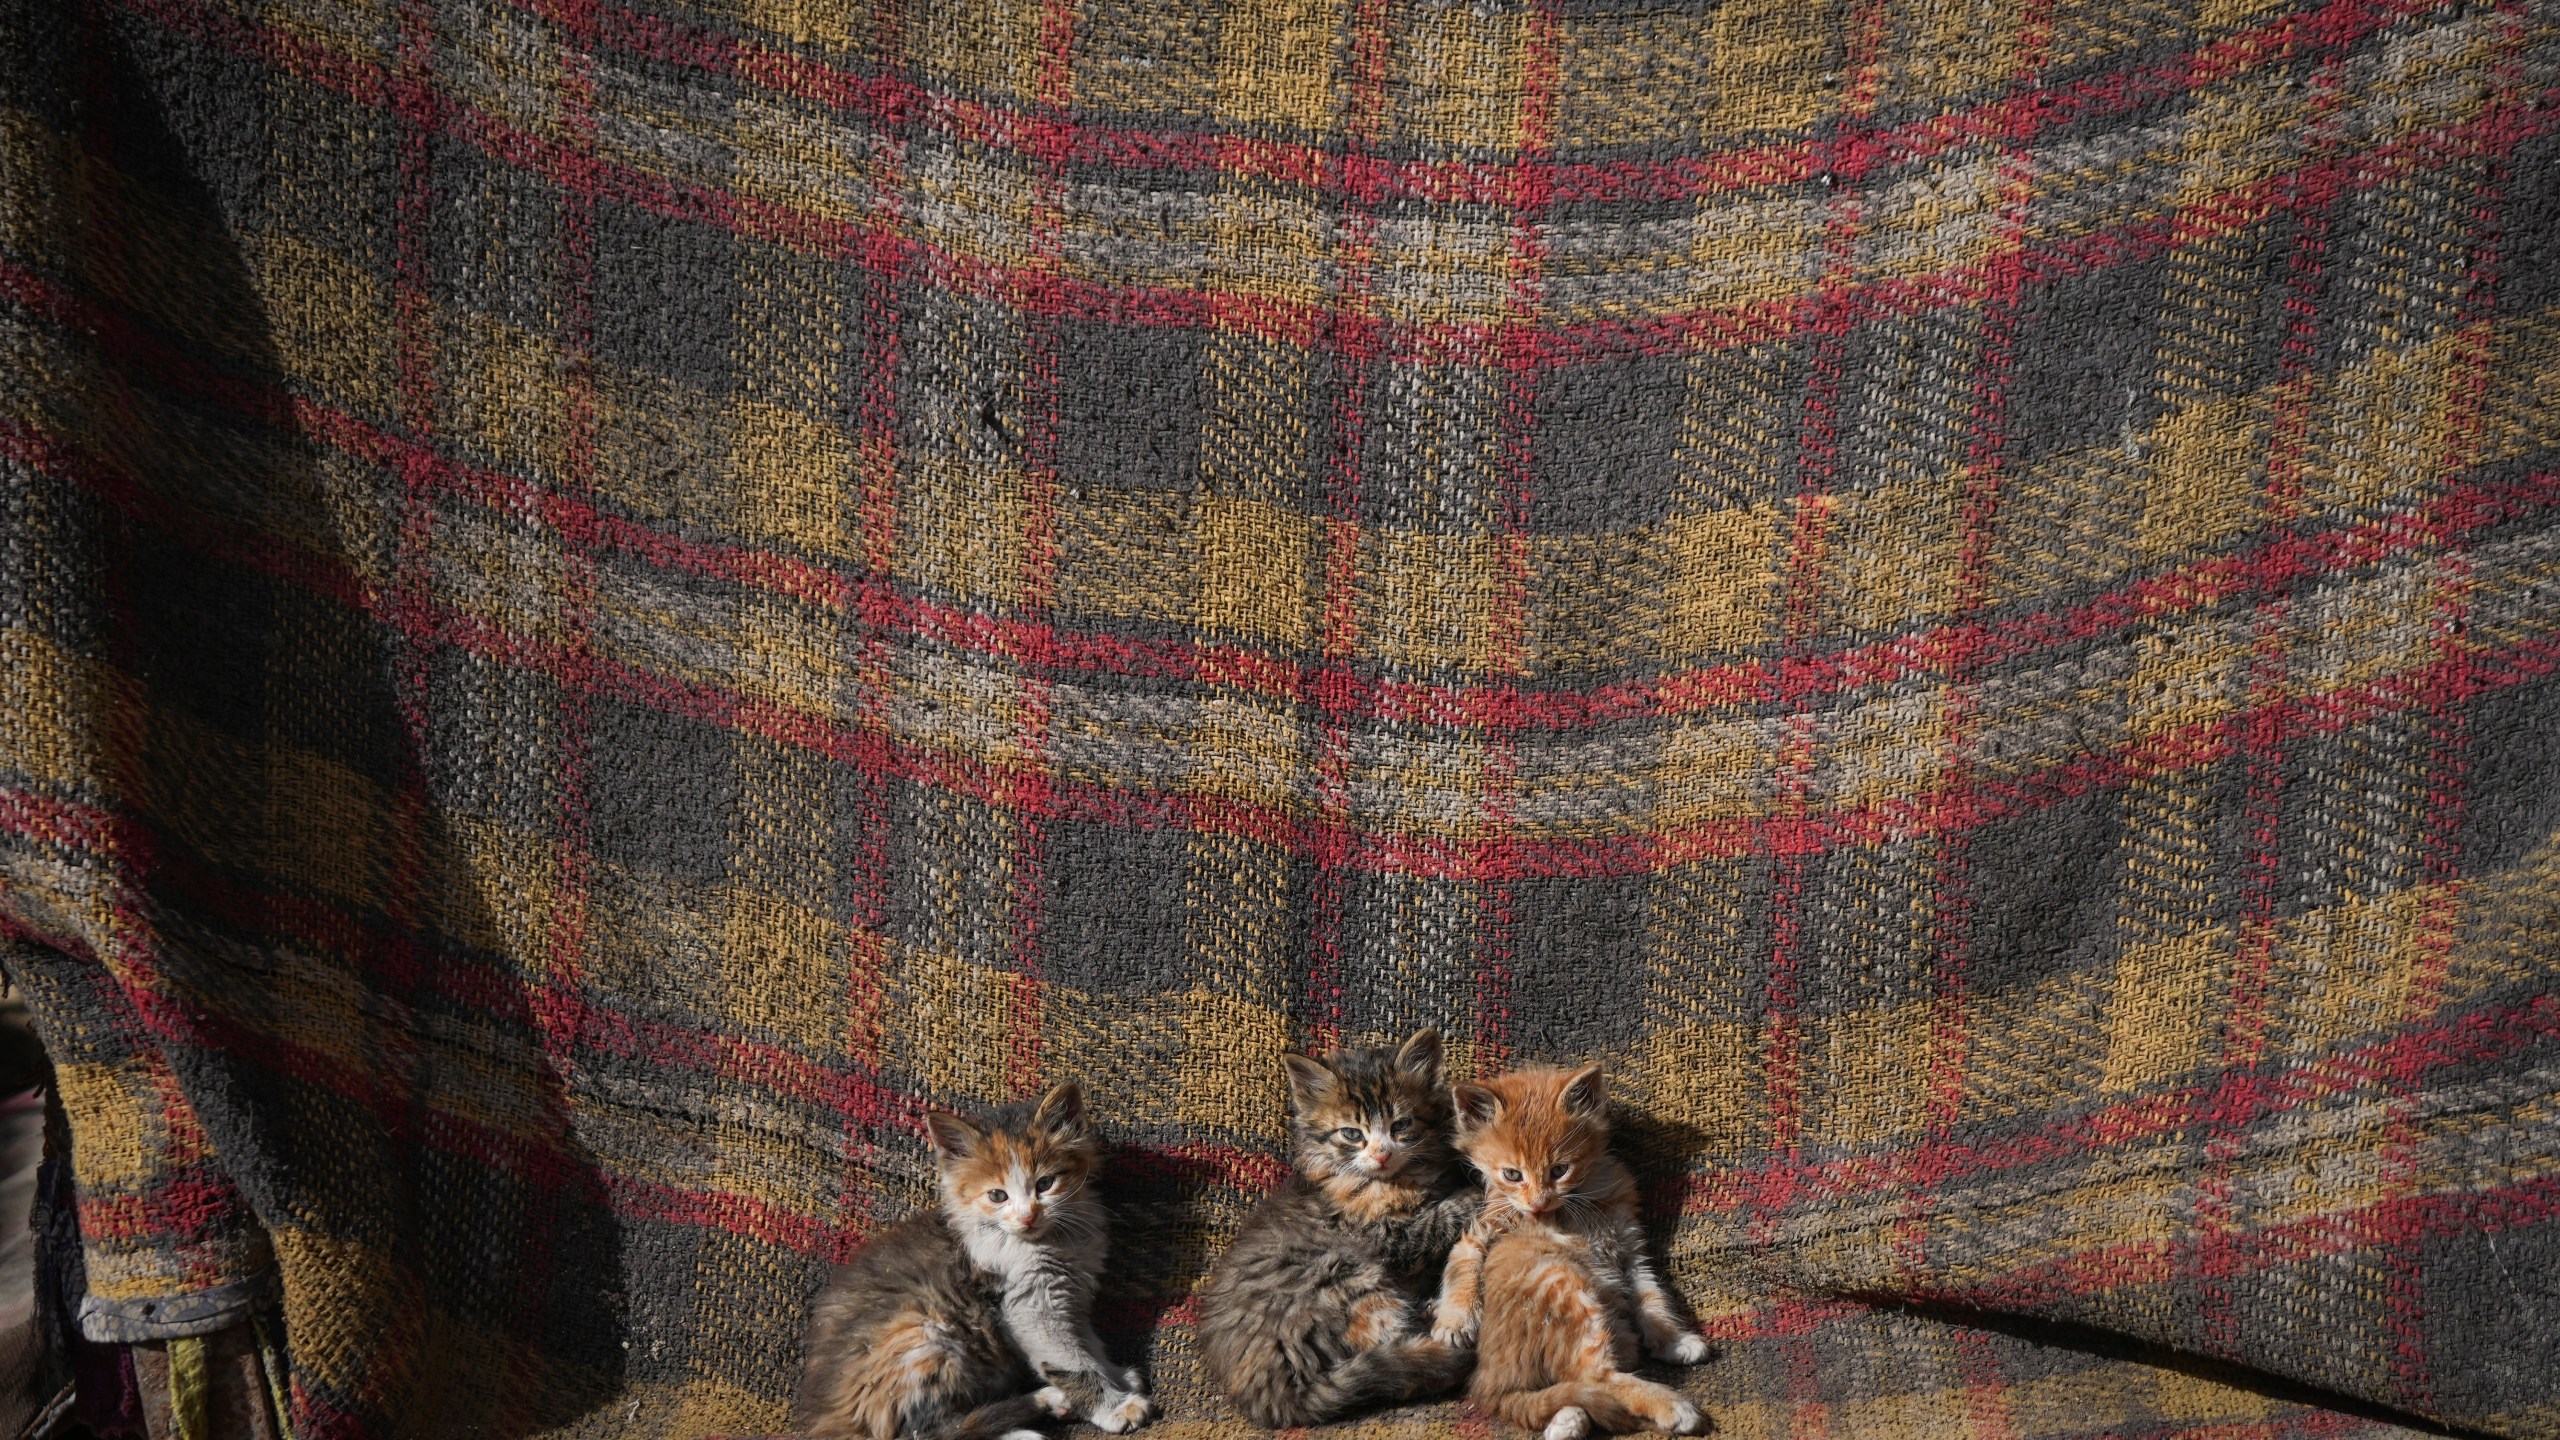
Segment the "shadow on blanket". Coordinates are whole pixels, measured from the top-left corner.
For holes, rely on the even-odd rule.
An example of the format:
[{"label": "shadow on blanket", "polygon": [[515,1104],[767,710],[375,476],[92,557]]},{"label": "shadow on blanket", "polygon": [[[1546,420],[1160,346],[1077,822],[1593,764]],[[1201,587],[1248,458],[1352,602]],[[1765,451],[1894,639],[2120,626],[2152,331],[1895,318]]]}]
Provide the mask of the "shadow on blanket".
[{"label": "shadow on blanket", "polygon": [[[206,1234],[231,1235],[213,1267],[225,1286],[281,1299],[299,1386],[311,1411],[382,1420],[419,1404],[474,1434],[523,1434],[573,1421],[621,1389],[627,1334],[623,1237],[598,1166],[569,1123],[582,1011],[573,973],[529,973],[499,940],[545,908],[471,860],[460,830],[546,835],[558,809],[539,781],[516,782],[497,747],[431,749],[426,696],[467,682],[421,640],[443,622],[423,599],[435,525],[410,483],[435,407],[426,351],[382,356],[382,414],[340,415],[301,398],[285,357],[382,341],[365,315],[269,313],[278,267],[312,266],[265,237],[264,137],[228,96],[153,53],[168,36],[137,21],[78,47],[104,73],[83,77],[93,157],[72,202],[87,236],[76,284],[98,307],[70,402],[91,407],[67,428],[93,441],[82,496],[62,508],[95,528],[64,543],[88,548],[103,594],[52,596],[139,691],[103,699],[127,811],[151,819],[119,886],[130,987],[55,952],[36,956],[34,981],[121,1044],[49,1034],[58,1061],[101,1061],[130,1081],[172,1075],[181,1094],[153,1102],[201,1122],[200,1148],[181,1154],[182,1115],[158,1113],[129,1153],[81,1166],[84,1184],[142,1188],[139,1232],[87,1239],[92,1290],[129,1322],[202,1275]],[[337,237],[389,282],[428,260],[379,233]],[[317,446],[314,425],[369,432],[365,445]],[[577,695],[518,696],[530,725]],[[381,165],[430,161],[378,143]]]}]

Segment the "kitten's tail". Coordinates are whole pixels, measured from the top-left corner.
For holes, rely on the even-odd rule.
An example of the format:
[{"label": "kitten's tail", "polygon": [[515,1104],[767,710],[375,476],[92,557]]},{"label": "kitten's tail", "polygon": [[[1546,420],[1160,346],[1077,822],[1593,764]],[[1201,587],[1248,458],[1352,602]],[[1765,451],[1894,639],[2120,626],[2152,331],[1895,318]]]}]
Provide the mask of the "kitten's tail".
[{"label": "kitten's tail", "polygon": [[1040,1422],[1054,1417],[1032,1394],[1026,1394],[980,1406],[963,1414],[914,1431],[900,1440],[996,1440],[1010,1432],[1036,1427]]},{"label": "kitten's tail", "polygon": [[1572,1406],[1587,1415],[1587,1428],[1616,1433],[1654,1428],[1676,1434],[1694,1433],[1701,1421],[1697,1408],[1668,1387],[1626,1374],[1605,1381],[1560,1383],[1540,1389],[1470,1397],[1481,1408],[1510,1423],[1535,1431],[1545,1430],[1560,1411]]},{"label": "kitten's tail", "polygon": [[1415,1338],[1373,1348],[1355,1355],[1308,1388],[1301,1406],[1310,1418],[1292,1423],[1326,1423],[1360,1410],[1403,1403],[1454,1390],[1474,1366],[1475,1353],[1426,1338]]}]

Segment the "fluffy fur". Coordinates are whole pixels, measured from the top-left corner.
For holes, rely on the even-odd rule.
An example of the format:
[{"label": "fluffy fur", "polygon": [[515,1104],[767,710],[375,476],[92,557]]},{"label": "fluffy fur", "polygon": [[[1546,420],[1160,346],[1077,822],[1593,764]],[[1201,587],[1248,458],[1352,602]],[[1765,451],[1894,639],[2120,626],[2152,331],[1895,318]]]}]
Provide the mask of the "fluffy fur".
[{"label": "fluffy fur", "polygon": [[1292,1097],[1295,1175],[1256,1209],[1209,1278],[1198,1330],[1209,1372],[1237,1410],[1255,1423],[1276,1428],[1324,1423],[1365,1408],[1416,1399],[1453,1389],[1471,1362],[1467,1351],[1421,1336],[1415,1316],[1430,1276],[1474,1214],[1480,1197],[1456,1177],[1447,1146],[1448,1105],[1439,1085],[1440,1037],[1425,1029],[1398,1049],[1340,1052],[1320,1060],[1284,1055]]},{"label": "fluffy fur", "polygon": [[1433,1338],[1447,1345],[1478,1342],[1478,1357],[1467,1395],[1480,1409],[1556,1440],[1579,1440],[1593,1429],[1696,1433],[1705,1423],[1697,1408],[1668,1387],[1629,1374],[1642,1346],[1660,1360],[1688,1365],[1704,1358],[1708,1349],[1655,1274],[1644,1248],[1631,1175],[1608,1151],[1607,1103],[1600,1066],[1571,1071],[1541,1067],[1454,1088],[1457,1148],[1485,1179],[1484,1211],[1450,1253],[1434,1315]]},{"label": "fluffy fur", "polygon": [[1104,1211],[1090,1188],[1100,1149],[1077,1086],[1053,1089],[1034,1106],[1010,1108],[981,1124],[938,1111],[926,1117],[938,1164],[941,1209],[914,1215],[879,1235],[854,1261],[836,1270],[814,1305],[792,1424],[817,1440],[1037,1440],[1026,1427],[1045,1417],[1083,1416],[1109,1432],[1132,1430],[1153,1414],[1138,1373],[1111,1365],[1089,1324],[1090,1305],[1107,1250]]}]

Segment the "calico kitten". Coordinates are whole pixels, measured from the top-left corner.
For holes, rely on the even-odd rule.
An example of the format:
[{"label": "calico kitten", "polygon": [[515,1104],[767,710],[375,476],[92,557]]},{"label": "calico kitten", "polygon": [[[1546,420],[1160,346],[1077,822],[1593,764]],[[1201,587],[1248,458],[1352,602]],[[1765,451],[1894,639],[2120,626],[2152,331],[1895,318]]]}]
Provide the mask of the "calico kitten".
[{"label": "calico kitten", "polygon": [[[1111,1365],[1089,1323],[1090,1306],[1106,1253],[1105,1213],[1089,1188],[1100,1148],[1077,1085],[1052,1089],[1034,1105],[1009,1107],[981,1125],[941,1111],[925,1116],[938,1163],[941,1209],[919,1212],[880,1234],[850,1263],[836,1270],[814,1304],[793,1427],[819,1439],[1039,1440],[1027,1427],[1042,1417],[1083,1415],[1108,1432],[1133,1430],[1153,1413],[1138,1372]],[[1074,1378],[1080,1401],[1058,1379],[1040,1386],[1034,1367],[1044,1376]]]},{"label": "calico kitten", "polygon": [[1440,1041],[1436,1031],[1423,1030],[1398,1049],[1338,1052],[1321,1061],[1284,1054],[1293,1103],[1296,1174],[1254,1211],[1210,1277],[1197,1328],[1210,1374],[1237,1409],[1256,1424],[1277,1428],[1323,1423],[1365,1407],[1422,1398],[1454,1387],[1472,1361],[1467,1351],[1420,1336],[1414,1312],[1434,1272],[1481,1202],[1453,1171],[1446,1141],[1447,1104],[1439,1083]]},{"label": "calico kitten", "polygon": [[1452,1251],[1435,1311],[1433,1337],[1451,1345],[1477,1338],[1478,1357],[1467,1395],[1477,1406],[1512,1423],[1543,1431],[1547,1440],[1579,1440],[1594,1428],[1618,1432],[1648,1426],[1679,1434],[1697,1433],[1705,1423],[1697,1408],[1670,1388],[1627,1373],[1642,1346],[1666,1363],[1693,1364],[1705,1358],[1708,1347],[1682,1315],[1646,1256],[1631,1174],[1609,1153],[1605,1090],[1599,1065],[1572,1071],[1539,1067],[1454,1089],[1457,1148],[1486,1179],[1485,1209]]}]

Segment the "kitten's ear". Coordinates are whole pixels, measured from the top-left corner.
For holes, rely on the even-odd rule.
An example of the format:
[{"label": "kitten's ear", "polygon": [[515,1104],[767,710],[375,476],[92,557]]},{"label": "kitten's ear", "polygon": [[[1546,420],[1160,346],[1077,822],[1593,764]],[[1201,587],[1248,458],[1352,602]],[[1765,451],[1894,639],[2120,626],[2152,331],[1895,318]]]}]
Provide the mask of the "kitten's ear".
[{"label": "kitten's ear", "polygon": [[1293,1052],[1284,1052],[1280,1058],[1287,1072],[1294,1105],[1301,1110],[1307,1109],[1331,1093],[1339,1081],[1331,1069],[1320,1062]]},{"label": "kitten's ear", "polygon": [[1408,1039],[1397,1052],[1396,1063],[1400,1070],[1428,1084],[1436,1081],[1441,1060],[1442,1048],[1441,1038],[1436,1028],[1424,1028]]},{"label": "kitten's ear", "polygon": [[1458,1129],[1463,1132],[1470,1132],[1491,1124],[1501,1109],[1500,1095],[1489,1087],[1471,1082],[1460,1082],[1452,1087],[1452,1099]]},{"label": "kitten's ear", "polygon": [[1562,1103],[1567,1113],[1582,1118],[1597,1116],[1605,1110],[1607,1099],[1601,1064],[1594,1063],[1585,1067],[1571,1076],[1562,1090]]},{"label": "kitten's ear", "polygon": [[1086,1128],[1086,1114],[1084,1098],[1078,1082],[1068,1081],[1050,1090],[1036,1106],[1032,1118],[1033,1126],[1059,1136],[1070,1137],[1082,1134]]},{"label": "kitten's ear", "polygon": [[949,1159],[961,1159],[975,1154],[984,1141],[984,1133],[969,1121],[948,1112],[926,1111],[924,1120],[933,1145],[938,1154]]}]

